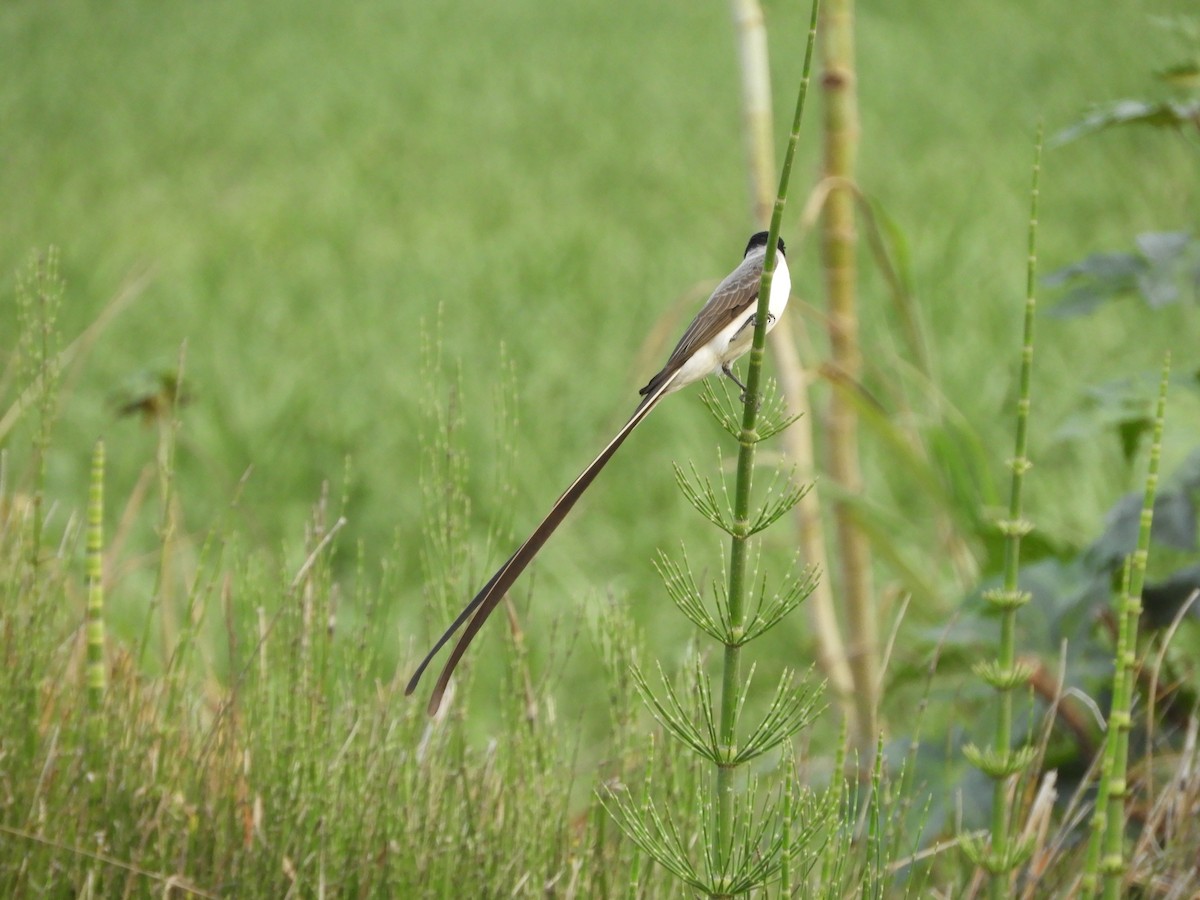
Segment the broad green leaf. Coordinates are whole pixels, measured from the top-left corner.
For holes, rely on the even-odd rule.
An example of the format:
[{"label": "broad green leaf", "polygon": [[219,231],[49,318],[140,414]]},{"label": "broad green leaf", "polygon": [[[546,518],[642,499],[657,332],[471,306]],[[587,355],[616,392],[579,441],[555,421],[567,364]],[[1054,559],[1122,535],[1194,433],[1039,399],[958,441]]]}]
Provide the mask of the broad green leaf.
[{"label": "broad green leaf", "polygon": [[1129,99],[1117,101],[1095,109],[1078,122],[1060,131],[1051,142],[1051,146],[1059,146],[1078,139],[1116,126],[1133,125],[1144,125],[1154,127],[1197,127],[1200,123],[1200,100],[1176,101],[1171,100],[1155,102]]}]

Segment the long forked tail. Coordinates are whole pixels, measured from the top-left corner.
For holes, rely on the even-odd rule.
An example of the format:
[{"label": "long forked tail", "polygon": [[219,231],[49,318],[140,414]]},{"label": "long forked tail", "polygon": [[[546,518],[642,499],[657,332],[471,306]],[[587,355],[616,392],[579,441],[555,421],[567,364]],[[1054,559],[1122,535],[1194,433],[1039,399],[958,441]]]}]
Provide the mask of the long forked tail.
[{"label": "long forked tail", "polygon": [[462,611],[422,661],[406,687],[406,695],[412,694],[422,676],[434,657],[465,622],[467,627],[455,645],[435,685],[427,709],[429,716],[437,712],[453,672],[475,636],[512,585],[561,523],[580,497],[634,429],[650,412],[664,396],[674,379],[668,378],[641,401],[629,420],[557,500],[551,510],[529,537],[500,568]]}]

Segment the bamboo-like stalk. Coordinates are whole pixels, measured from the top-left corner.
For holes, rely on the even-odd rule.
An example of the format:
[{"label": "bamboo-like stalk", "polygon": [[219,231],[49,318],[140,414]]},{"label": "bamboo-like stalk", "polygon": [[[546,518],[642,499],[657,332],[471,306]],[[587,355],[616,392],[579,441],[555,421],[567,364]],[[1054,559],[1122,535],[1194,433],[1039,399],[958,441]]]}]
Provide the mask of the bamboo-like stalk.
[{"label": "bamboo-like stalk", "polygon": [[[787,414],[802,417],[781,434],[788,457],[797,464],[796,478],[802,482],[814,483],[816,474],[812,408],[809,402],[810,375],[800,360],[790,319],[783,317],[776,325],[769,337],[776,362],[780,391],[785,400]],[[832,586],[828,577],[822,577],[815,582],[813,591],[804,605],[809,627],[814,637],[818,664],[843,709],[843,719],[853,720],[855,712],[854,683],[846,648],[835,611]],[[829,572],[829,566],[819,492],[811,489],[803,495],[792,511],[802,558],[822,572]]]},{"label": "bamboo-like stalk", "polygon": [[[774,195],[774,160],[768,49],[763,14],[758,0],[732,0],[741,78],[743,111],[752,217],[757,227],[765,228],[769,223]],[[781,435],[788,455],[797,465],[797,479],[811,483],[815,476],[813,421],[808,391],[809,379],[798,354],[789,319],[784,317],[768,337],[776,362],[780,389],[788,416],[798,420]],[[848,717],[852,711],[853,682],[834,608],[830,581],[824,578],[817,581],[805,605],[810,631],[814,635],[819,665]],[[818,492],[808,490],[793,510],[802,559],[822,571],[829,571]]]},{"label": "bamboo-like stalk", "polygon": [[[855,199],[853,188],[859,136],[854,49],[854,0],[827,0],[822,21],[824,60],[822,83],[825,91],[824,124],[824,176],[836,180],[825,204],[821,246],[828,305],[828,325],[833,366],[852,382],[859,379],[862,366],[858,340]],[[868,541],[855,519],[853,503],[838,499],[834,504],[840,575],[839,586],[849,639],[848,657],[854,684],[855,716],[854,742],[864,771],[868,770],[876,739],[879,684],[878,653],[878,618]],[[853,498],[862,492],[863,482],[859,461],[858,424],[854,407],[841,392],[832,392],[826,424],[829,474],[844,497]]]},{"label": "bamboo-like stalk", "polygon": [[776,187],[774,183],[775,163],[773,145],[772,110],[766,29],[761,6],[758,0],[731,0],[741,78],[744,133],[748,165],[748,178],[753,220],[756,225],[764,227],[769,223]]}]

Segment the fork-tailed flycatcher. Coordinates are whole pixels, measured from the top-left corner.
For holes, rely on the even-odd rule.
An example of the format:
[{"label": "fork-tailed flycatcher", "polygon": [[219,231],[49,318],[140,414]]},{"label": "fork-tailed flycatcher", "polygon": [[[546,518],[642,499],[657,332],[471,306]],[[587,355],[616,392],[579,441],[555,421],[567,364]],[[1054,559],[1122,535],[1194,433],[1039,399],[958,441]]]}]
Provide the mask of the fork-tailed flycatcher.
[{"label": "fork-tailed flycatcher", "polygon": [[[746,391],[745,386],[733,375],[729,364],[750,349],[769,233],[760,231],[749,239],[742,262],[719,284],[682,336],[664,367],[638,392],[643,396],[630,419],[566,490],[531,535],[497,571],[447,629],[421,663],[405,689],[411,695],[434,656],[465,622],[467,627],[458,640],[435,685],[427,710],[431,716],[437,711],[454,669],[490,614],[619,447],[663,397],[709,375],[722,372]],[[784,254],[784,241],[779,239],[771,288],[767,329],[772,327],[786,307],[790,292],[790,277]]]}]

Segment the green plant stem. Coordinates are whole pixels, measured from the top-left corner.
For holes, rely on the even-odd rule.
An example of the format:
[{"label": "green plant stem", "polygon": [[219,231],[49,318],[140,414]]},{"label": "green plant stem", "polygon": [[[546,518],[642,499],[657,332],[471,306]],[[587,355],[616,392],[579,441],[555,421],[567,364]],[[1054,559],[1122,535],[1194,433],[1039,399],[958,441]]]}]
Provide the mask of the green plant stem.
[{"label": "green plant stem", "polygon": [[1030,595],[1019,587],[1021,541],[1033,526],[1023,518],[1023,478],[1032,465],[1027,455],[1029,417],[1031,405],[1036,299],[1037,232],[1042,135],[1039,127],[1036,143],[1031,188],[1022,348],[1017,407],[1015,446],[1009,465],[1011,471],[1009,503],[1006,517],[997,524],[1004,539],[1003,587],[984,592],[984,599],[996,611],[1001,625],[996,659],[979,662],[972,670],[997,692],[993,739],[986,752],[973,743],[964,747],[964,756],[994,782],[989,844],[965,835],[962,847],[971,860],[989,873],[989,892],[993,900],[1010,897],[1011,876],[1031,846],[1027,844],[1014,847],[1011,838],[1010,785],[1034,756],[1031,747],[1011,748],[1013,729],[1013,692],[1027,683],[1032,671],[1016,659],[1016,619],[1018,610],[1029,601]]},{"label": "green plant stem", "polygon": [[[1017,421],[1008,516],[1005,523],[1004,574],[1004,594],[1007,600],[1002,613],[999,655],[999,671],[1011,676],[996,686],[999,692],[993,751],[998,759],[1005,758],[1010,751],[1012,736],[1013,691],[1024,679],[1017,678],[1015,637],[1017,610],[1025,599],[1019,589],[1020,551],[1021,539],[1029,529],[1023,518],[1023,495],[1024,475],[1032,465],[1027,454],[1036,307],[1036,245],[1042,136],[1039,130],[1036,147],[1031,192],[1025,307]],[[1009,849],[1010,810],[1008,804],[1008,790],[1012,773],[995,779],[993,791],[992,827],[993,855],[998,860],[1006,860]],[[997,900],[1008,895],[1009,871],[1006,863],[1001,863],[998,871],[993,871],[990,886],[991,896]]]},{"label": "green plant stem", "polygon": [[[761,4],[756,0],[732,0],[732,10],[737,32],[752,219],[757,228],[768,228],[775,194],[775,166],[773,145],[768,50]],[[790,416],[799,419],[782,434],[786,454],[797,464],[796,480],[811,482],[814,476],[814,418],[810,414],[810,378],[801,362],[791,320],[785,316],[768,336],[779,388]],[[828,578],[817,581],[813,592],[804,605],[820,668],[847,715],[853,715],[853,682]],[[799,557],[822,571],[829,571],[819,491],[807,491],[794,509]]]},{"label": "green plant stem", "polygon": [[[780,177],[778,193],[773,206],[746,383],[746,391],[739,445],[728,580],[728,620],[734,643],[727,644],[724,652],[719,733],[725,760],[731,760],[736,753],[737,735],[738,688],[741,683],[741,653],[740,638],[745,626],[744,602],[747,549],[750,527],[750,501],[757,435],[756,429],[771,287],[775,268],[777,243],[809,85],[819,3],[814,0],[803,73],[799,86],[792,127]],[[731,764],[718,764],[716,776],[716,837],[718,848],[714,856],[723,872],[727,869],[731,852],[735,769]]]},{"label": "green plant stem", "polygon": [[1016,662],[1016,612],[1029,598],[1019,588],[1021,540],[1031,527],[1023,518],[1023,498],[1024,476],[1032,465],[1027,455],[1034,352],[1034,328],[1036,309],[1036,248],[1042,136],[1039,129],[1036,144],[1030,198],[1030,211],[1023,334],[1014,455],[1010,461],[1011,477],[1008,516],[1000,525],[1005,537],[1003,589],[990,597],[1001,613],[1001,632],[995,668],[985,675],[998,694],[990,767],[985,769],[994,781],[989,862],[991,898],[998,900],[1009,896],[1011,873],[1017,862],[1010,848],[1011,811],[1009,805],[1009,787],[1013,778],[1023,765],[1022,757],[1012,751],[1013,691],[1027,681],[1027,674]]},{"label": "green plant stem", "polygon": [[105,448],[103,440],[97,440],[93,452],[87,515],[86,566],[87,614],[86,627],[87,662],[86,673],[87,695],[90,709],[94,715],[101,709],[106,683],[104,660],[104,641],[105,637],[104,616],[103,555],[103,495],[105,460]]},{"label": "green plant stem", "polygon": [[780,873],[780,892],[783,897],[793,896],[791,855],[793,851],[793,840],[792,829],[795,786],[794,752],[791,741],[785,741],[784,746],[783,764],[785,768],[783,794],[781,808],[784,850]]},{"label": "green plant stem", "polygon": [[1128,762],[1129,736],[1132,725],[1132,704],[1137,663],[1138,622],[1142,607],[1141,598],[1149,553],[1154,504],[1157,487],[1170,365],[1169,354],[1163,368],[1136,546],[1129,568],[1129,575],[1118,613],[1118,633],[1113,686],[1113,702],[1105,748],[1106,758],[1105,807],[1097,806],[1096,815],[1106,817],[1103,833],[1104,853],[1100,866],[1103,877],[1103,896],[1108,900],[1119,899],[1126,867],[1123,851],[1125,812],[1128,795]]}]

